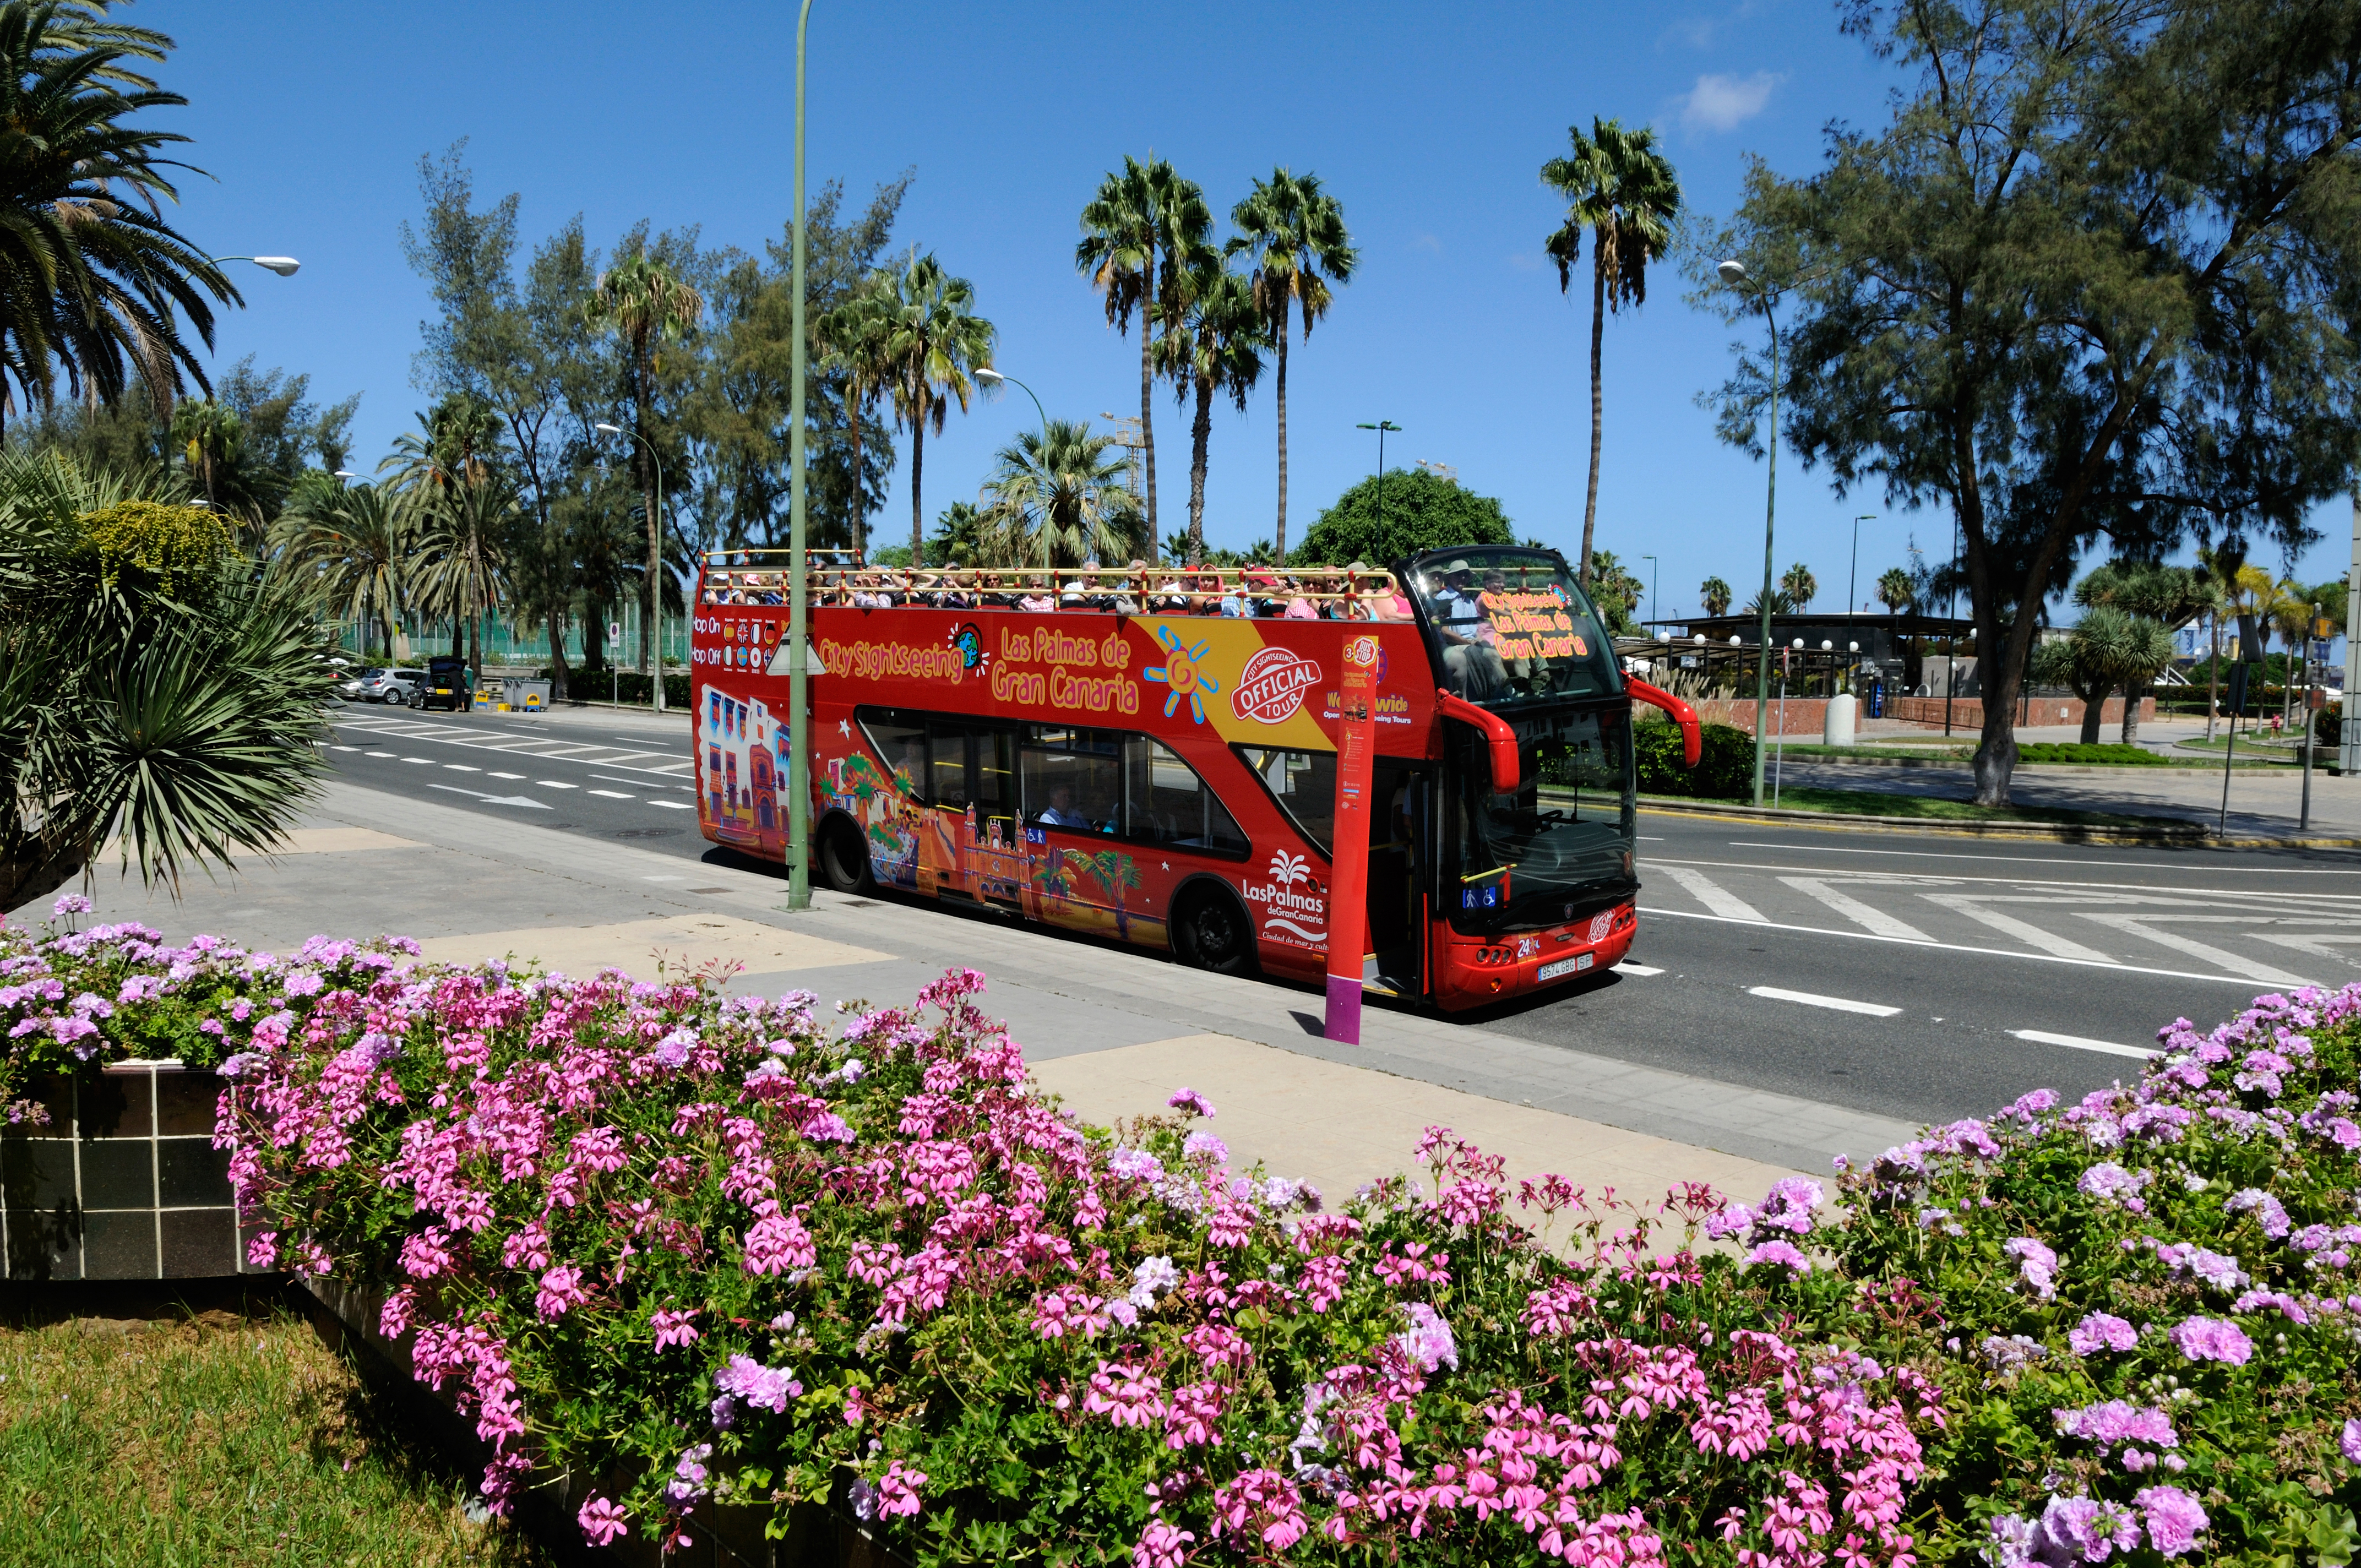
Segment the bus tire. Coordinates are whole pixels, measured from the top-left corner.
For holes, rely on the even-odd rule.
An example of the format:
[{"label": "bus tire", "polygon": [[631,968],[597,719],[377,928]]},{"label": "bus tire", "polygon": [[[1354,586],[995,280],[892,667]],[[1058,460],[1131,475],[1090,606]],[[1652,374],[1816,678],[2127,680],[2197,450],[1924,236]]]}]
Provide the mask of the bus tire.
[{"label": "bus tire", "polygon": [[1254,931],[1238,900],[1225,889],[1204,885],[1185,894],[1172,921],[1172,945],[1176,955],[1185,963],[1214,973],[1248,975],[1255,971]]},{"label": "bus tire", "polygon": [[818,857],[823,879],[832,890],[846,894],[863,894],[874,888],[869,854],[862,836],[851,821],[839,815],[825,819],[818,836]]}]

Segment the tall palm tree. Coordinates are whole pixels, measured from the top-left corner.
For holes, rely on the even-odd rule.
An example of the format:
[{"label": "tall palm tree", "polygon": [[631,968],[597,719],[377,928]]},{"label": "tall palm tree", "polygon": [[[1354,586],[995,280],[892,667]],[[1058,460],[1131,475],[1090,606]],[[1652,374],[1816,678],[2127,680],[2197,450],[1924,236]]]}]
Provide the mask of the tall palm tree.
[{"label": "tall palm tree", "polygon": [[1175,274],[1200,260],[1210,246],[1211,214],[1199,185],[1178,176],[1168,160],[1153,159],[1145,164],[1126,155],[1123,170],[1107,174],[1080,216],[1084,237],[1077,245],[1076,264],[1104,297],[1107,320],[1120,331],[1126,331],[1135,310],[1141,317],[1141,431],[1148,557],[1156,554],[1157,490],[1152,412],[1155,373],[1155,325]]},{"label": "tall palm tree", "polygon": [[1233,209],[1232,221],[1238,232],[1224,247],[1227,255],[1251,253],[1250,288],[1256,305],[1268,323],[1274,349],[1278,444],[1278,489],[1274,549],[1279,561],[1286,559],[1288,487],[1287,385],[1290,311],[1300,314],[1304,338],[1334,302],[1330,285],[1347,283],[1359,258],[1343,222],[1341,203],[1323,192],[1316,174],[1295,177],[1280,167]]},{"label": "tall palm tree", "polygon": [[1717,618],[1726,614],[1732,600],[1732,592],[1727,582],[1717,576],[1709,576],[1700,584],[1699,593],[1708,616]]},{"label": "tall palm tree", "polygon": [[939,434],[952,402],[966,412],[974,390],[971,371],[990,365],[996,331],[990,322],[973,313],[974,291],[969,280],[946,274],[933,254],[914,254],[906,267],[891,280],[890,313],[884,338],[884,359],[892,370],[892,394],[897,419],[913,435],[911,476],[913,565],[924,564],[922,497],[923,438],[929,422]]},{"label": "tall palm tree", "polygon": [[1027,432],[997,455],[998,467],[984,488],[990,504],[980,521],[979,543],[989,565],[1015,567],[1043,561],[1045,530],[1050,559],[1078,565],[1086,558],[1120,559],[1137,528],[1139,511],[1127,486],[1127,463],[1110,436],[1092,433],[1085,422],[1051,420],[1045,432]]},{"label": "tall palm tree", "polygon": [[626,348],[629,384],[638,440],[632,442],[632,458],[642,476],[646,523],[646,575],[642,587],[643,628],[651,629],[640,639],[639,666],[645,671],[658,616],[663,532],[656,471],[650,451],[649,414],[653,394],[651,378],[653,345],[694,331],[705,304],[697,291],[677,277],[667,264],[641,251],[601,273],[588,308],[592,322],[614,329]]},{"label": "tall palm tree", "polygon": [[166,170],[187,166],[160,155],[185,137],[126,125],[140,111],[185,104],[135,70],[130,62],[162,60],[173,41],[162,34],[110,21],[97,4],[0,4],[0,413],[14,406],[49,407],[60,371],[74,394],[111,407],[137,382],[146,385],[162,416],[187,378],[209,386],[181,323],[209,350],[213,340],[212,301],[243,302],[220,269],[160,217],[161,204],[178,194]]},{"label": "tall palm tree", "polygon": [[1222,268],[1218,256],[1208,256],[1185,270],[1159,309],[1166,322],[1158,354],[1184,406],[1193,394],[1189,541],[1189,565],[1200,565],[1203,554],[1202,515],[1213,398],[1218,390],[1242,410],[1262,370],[1261,352],[1268,344],[1268,321],[1257,307],[1247,280]]},{"label": "tall palm tree", "polygon": [[1590,137],[1570,126],[1571,153],[1545,163],[1540,178],[1565,197],[1569,204],[1565,222],[1544,243],[1560,273],[1562,292],[1568,291],[1584,230],[1593,232],[1593,315],[1590,349],[1592,424],[1589,471],[1582,543],[1583,581],[1587,587],[1595,526],[1602,438],[1603,390],[1601,362],[1604,316],[1608,311],[1644,302],[1646,264],[1667,254],[1683,197],[1672,163],[1659,152],[1652,126],[1626,132],[1618,121],[1595,119]]},{"label": "tall palm tree", "polygon": [[331,509],[322,513],[289,512],[273,528],[270,543],[278,571],[298,586],[330,616],[362,627],[365,657],[370,630],[381,629],[386,657],[392,658],[395,626],[410,606],[409,569],[418,532],[416,509],[408,497],[387,487],[361,483],[343,491]]},{"label": "tall palm tree", "polygon": [[884,274],[874,274],[862,281],[844,302],[821,317],[816,332],[823,370],[841,377],[851,454],[851,541],[855,553],[865,552],[865,499],[862,483],[862,414],[873,399],[890,384],[893,370],[887,356],[891,332],[891,283]]},{"label": "tall palm tree", "polygon": [[1897,615],[1906,612],[1916,602],[1916,585],[1909,572],[1900,566],[1887,569],[1877,580],[1874,592],[1878,600]]},{"label": "tall palm tree", "polygon": [[1805,609],[1817,595],[1817,579],[1806,564],[1797,561],[1791,565],[1779,580],[1780,589],[1796,612]]},{"label": "tall palm tree", "polygon": [[510,564],[506,542],[519,511],[515,492],[497,475],[488,474],[479,480],[458,486],[420,506],[420,524],[414,544],[417,564],[411,576],[416,609],[425,615],[452,621],[455,654],[463,631],[467,641],[466,655],[472,668],[482,671],[481,616],[506,598]]}]

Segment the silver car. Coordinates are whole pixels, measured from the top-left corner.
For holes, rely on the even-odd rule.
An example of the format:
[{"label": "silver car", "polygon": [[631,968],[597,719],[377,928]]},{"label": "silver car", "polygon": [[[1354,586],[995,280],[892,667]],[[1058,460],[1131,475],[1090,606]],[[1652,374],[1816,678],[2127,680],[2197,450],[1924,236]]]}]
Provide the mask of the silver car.
[{"label": "silver car", "polygon": [[341,673],[334,687],[336,695],[347,701],[363,700],[363,690],[367,683],[376,680],[386,673],[383,667],[370,667],[356,669],[348,667]]},{"label": "silver car", "polygon": [[357,700],[385,704],[407,705],[424,679],[424,672],[412,669],[384,669],[362,680]]}]

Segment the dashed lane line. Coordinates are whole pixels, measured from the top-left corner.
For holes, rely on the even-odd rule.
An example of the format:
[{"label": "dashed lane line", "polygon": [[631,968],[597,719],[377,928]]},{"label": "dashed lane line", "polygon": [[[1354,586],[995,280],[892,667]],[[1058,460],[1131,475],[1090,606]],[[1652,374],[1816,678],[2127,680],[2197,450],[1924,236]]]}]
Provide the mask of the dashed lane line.
[{"label": "dashed lane line", "polygon": [[544,787],[565,790],[570,790],[578,787],[575,784],[559,781],[544,780],[535,780],[536,784]]},{"label": "dashed lane line", "polygon": [[600,789],[593,789],[587,792],[591,795],[619,800],[631,800],[636,798],[633,795],[620,792]]},{"label": "dashed lane line", "polygon": [[471,765],[453,763],[445,763],[441,765],[447,771],[459,771],[474,773],[483,771]]},{"label": "dashed lane line", "polygon": [[647,803],[662,808],[674,809],[687,809],[692,810],[696,808],[694,803],[675,802],[666,800],[654,800]]},{"label": "dashed lane line", "polygon": [[1652,977],[1663,974],[1664,970],[1661,968],[1643,965],[1626,960],[1612,966],[1615,972],[1641,977]]},{"label": "dashed lane line", "polygon": [[517,781],[524,779],[527,775],[500,772],[491,772],[488,776],[494,778],[511,781]]},{"label": "dashed lane line", "polygon": [[1749,987],[1749,994],[1763,999],[1782,1001],[1848,1013],[1878,1017],[1893,1017],[1904,1011],[1898,1007],[1766,986]]},{"label": "dashed lane line", "polygon": [[396,760],[397,754],[386,751],[369,751],[365,753],[368,757],[378,759],[391,760]]},{"label": "dashed lane line", "polygon": [[2113,1055],[2146,1059],[2160,1054],[2153,1049],[2121,1045],[2112,1042],[2034,1029],[2007,1030],[2013,1037],[2029,1042]]}]

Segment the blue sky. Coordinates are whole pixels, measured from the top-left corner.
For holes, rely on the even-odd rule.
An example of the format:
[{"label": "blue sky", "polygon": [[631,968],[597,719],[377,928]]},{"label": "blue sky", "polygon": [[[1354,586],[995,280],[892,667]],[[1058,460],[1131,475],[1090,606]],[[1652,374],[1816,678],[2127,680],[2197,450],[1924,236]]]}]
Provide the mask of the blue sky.
[{"label": "blue sky", "polygon": [[[1000,329],[999,366],[1033,385],[1054,417],[1137,411],[1137,341],[1116,336],[1071,261],[1080,205],[1125,152],[1169,157],[1223,213],[1276,164],[1317,172],[1344,203],[1363,268],[1290,366],[1290,536],[1374,465],[1374,439],[1355,423],[1390,418],[1389,465],[1433,458],[1502,501],[1520,532],[1575,552],[1581,526],[1588,439],[1587,287],[1565,298],[1540,245],[1562,215],[1536,172],[1594,115],[1657,126],[1696,208],[1728,213],[1750,154],[1794,174],[1814,168],[1826,123],[1874,120],[1895,77],[1839,30],[1825,0],[1676,0],[1664,6],[1204,5],[1130,14],[1073,5],[860,7],[819,0],[813,12],[807,160],[811,184],[840,175],[855,197],[907,167],[917,171],[897,239],[935,249]],[[466,137],[481,198],[518,191],[528,244],[578,211],[600,245],[641,218],[751,250],[782,233],[792,209],[793,5],[336,5],[140,0],[132,17],[179,38],[164,80],[192,102],[159,118],[195,138],[181,220],[217,253],[291,253],[304,263],[294,280],[242,272],[250,307],[225,323],[216,360],[308,371],[322,402],[362,391],[357,455],[369,466],[428,400],[410,378],[426,292],[401,260],[396,226],[418,212],[416,160]],[[1653,278],[1646,307],[1609,322],[1598,543],[1657,579],[1660,613],[1693,611],[1708,572],[1749,593],[1762,557],[1763,466],[1719,444],[1694,395],[1726,376],[1730,335],[1669,269]],[[1827,609],[1843,602],[1853,516],[1887,514],[1861,527],[1857,605],[1911,540],[1936,557],[1949,548],[1946,514],[1897,515],[1875,494],[1841,499],[1791,458],[1782,463],[1777,559],[1812,566]],[[1207,535],[1234,546],[1269,535],[1277,475],[1268,379],[1245,412],[1217,411],[1211,443]],[[974,494],[995,448],[1035,420],[1030,402],[1011,391],[927,442],[924,511]],[[1188,414],[1165,396],[1156,407],[1163,528],[1186,524]],[[2350,513],[2342,501],[2322,510],[2328,538],[2299,565],[2308,581],[2342,572]],[[906,454],[877,534],[907,536]]]}]

